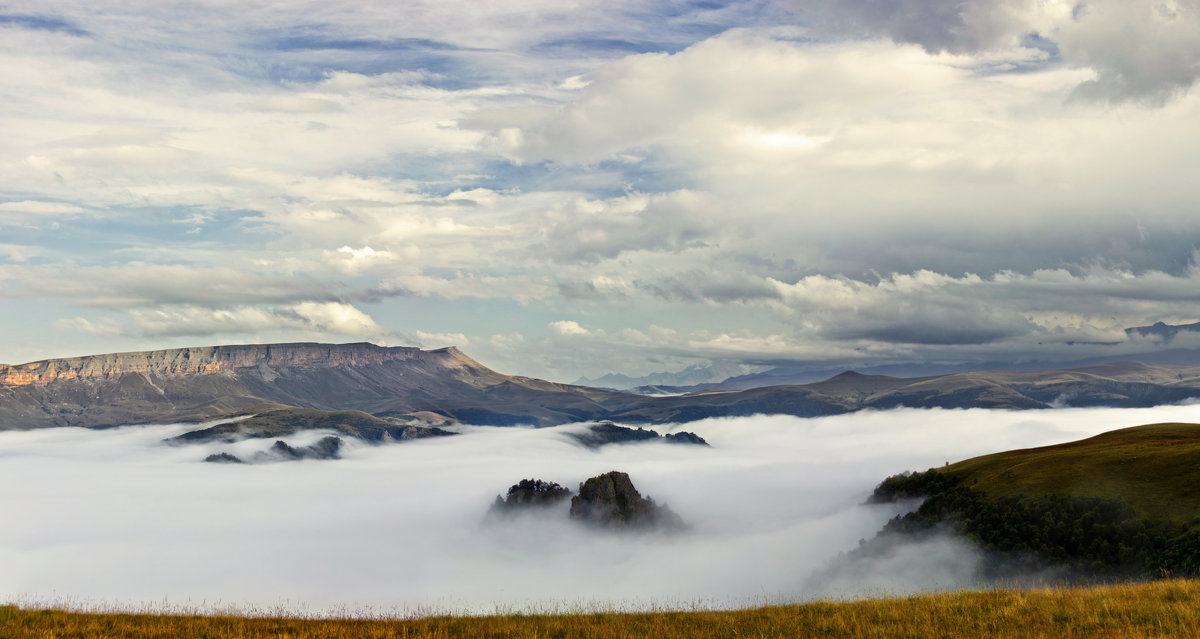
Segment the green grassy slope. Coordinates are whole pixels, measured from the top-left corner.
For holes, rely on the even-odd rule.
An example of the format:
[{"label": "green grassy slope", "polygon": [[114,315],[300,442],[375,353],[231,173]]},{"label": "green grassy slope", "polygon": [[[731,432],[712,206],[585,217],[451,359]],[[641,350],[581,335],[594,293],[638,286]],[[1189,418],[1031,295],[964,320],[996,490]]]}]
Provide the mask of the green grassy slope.
[{"label": "green grassy slope", "polygon": [[1092,497],[1122,500],[1147,519],[1189,528],[1199,524],[1200,506],[1200,424],[1165,423],[1140,426],[1112,431],[1084,440],[1058,445],[996,453],[959,462],[938,471],[963,479],[964,485],[993,497],[1038,496]]}]

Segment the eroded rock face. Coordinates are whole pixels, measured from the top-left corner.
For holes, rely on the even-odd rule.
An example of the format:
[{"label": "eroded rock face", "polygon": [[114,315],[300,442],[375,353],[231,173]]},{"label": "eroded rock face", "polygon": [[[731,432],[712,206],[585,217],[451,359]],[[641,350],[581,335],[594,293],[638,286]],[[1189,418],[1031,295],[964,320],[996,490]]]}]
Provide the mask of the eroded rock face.
[{"label": "eroded rock face", "polygon": [[505,497],[497,496],[488,514],[505,516],[521,512],[548,508],[557,505],[571,496],[571,491],[557,483],[544,481],[539,479],[523,479],[509,488]]},{"label": "eroded rock face", "polygon": [[617,471],[611,471],[602,475],[590,478],[580,485],[578,494],[571,499],[570,517],[574,520],[590,525],[604,528],[677,530],[685,527],[681,518],[664,505],[658,505],[651,499],[641,496],[626,473]]}]

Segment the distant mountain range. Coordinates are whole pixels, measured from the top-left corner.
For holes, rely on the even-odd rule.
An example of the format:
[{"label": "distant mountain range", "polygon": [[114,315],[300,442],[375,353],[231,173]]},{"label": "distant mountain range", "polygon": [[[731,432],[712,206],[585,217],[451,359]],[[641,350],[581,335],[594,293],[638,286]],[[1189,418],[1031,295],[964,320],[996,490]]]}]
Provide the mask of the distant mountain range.
[{"label": "distant mountain range", "polygon": [[222,346],[100,355],[42,361],[13,366],[0,365],[0,429],[24,429],[63,426],[101,427],[140,423],[201,420],[287,407],[333,411],[356,410],[396,423],[429,422],[445,417],[471,424],[540,426],[605,419],[628,423],[686,422],[716,416],[744,416],[763,413],[814,416],[837,414],[868,408],[920,407],[1025,409],[1058,406],[1147,406],[1200,397],[1200,368],[1182,368],[1134,362],[1111,363],[1049,371],[976,371],[909,378],[846,372],[815,383],[766,386],[740,390],[702,391],[679,396],[655,397],[502,374],[485,367],[453,347],[436,350],[356,344],[293,344]]},{"label": "distant mountain range", "polygon": [[[824,380],[845,371],[847,367],[815,367],[810,364],[781,364],[761,371],[727,378],[722,381],[688,385],[657,384],[628,388],[630,392],[654,395],[692,393],[702,391],[717,391],[744,390],[767,386],[808,384]],[[1023,372],[1072,369],[1116,362],[1112,357],[1094,357],[1067,361],[1044,362],[1003,362],[999,361],[952,364],[920,363],[890,364],[855,368],[858,373],[908,378],[937,376],[978,371]],[[1200,366],[1200,349],[1167,349],[1130,356],[1127,361],[1178,368]],[[1186,325],[1166,328],[1188,330]]]},{"label": "distant mountain range", "polygon": [[715,383],[719,383],[732,377],[743,376],[761,372],[773,368],[769,366],[751,365],[738,362],[717,361],[712,363],[696,364],[675,372],[662,372],[636,377],[614,373],[609,373],[593,379],[584,377],[578,379],[572,384],[618,390],[627,390],[642,387],[681,387]]}]

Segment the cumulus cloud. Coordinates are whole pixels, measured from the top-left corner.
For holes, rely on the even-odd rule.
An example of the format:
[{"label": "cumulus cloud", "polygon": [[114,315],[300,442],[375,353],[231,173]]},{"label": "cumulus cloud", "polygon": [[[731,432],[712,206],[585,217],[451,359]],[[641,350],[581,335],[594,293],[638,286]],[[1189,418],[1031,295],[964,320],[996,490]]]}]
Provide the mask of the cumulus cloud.
[{"label": "cumulus cloud", "polygon": [[594,334],[594,332],[584,327],[577,322],[572,320],[557,320],[549,323],[548,325],[552,332],[558,335],[568,337],[574,337],[589,336]]},{"label": "cumulus cloud", "polygon": [[[169,447],[160,442],[195,425],[0,432],[0,485],[22,487],[0,493],[0,508],[23,515],[8,521],[0,545],[0,599],[35,604],[216,610],[226,607],[317,614],[391,614],[558,610],[575,607],[656,608],[739,607],[826,597],[862,597],[971,584],[974,556],[969,549],[941,542],[862,567],[854,583],[814,580],[837,556],[876,532],[895,511],[892,507],[861,505],[883,476],[997,451],[1069,441],[1112,429],[1146,423],[1200,420],[1200,407],[1180,406],[1149,409],[1063,409],[1039,411],[901,410],[812,419],[764,417],[707,420],[686,425],[713,444],[706,448],[651,443],[586,450],[565,435],[577,425],[546,429],[464,428],[461,436],[374,447],[347,442],[340,460],[264,465],[219,465],[199,461],[218,449],[247,454],[263,443]],[[587,477],[614,469],[628,471],[639,490],[678,512],[693,528],[681,535],[612,535],[577,529],[560,512],[498,526],[482,525],[492,499],[522,478],[538,477],[574,487]],[[321,436],[292,440],[297,447]]]}]

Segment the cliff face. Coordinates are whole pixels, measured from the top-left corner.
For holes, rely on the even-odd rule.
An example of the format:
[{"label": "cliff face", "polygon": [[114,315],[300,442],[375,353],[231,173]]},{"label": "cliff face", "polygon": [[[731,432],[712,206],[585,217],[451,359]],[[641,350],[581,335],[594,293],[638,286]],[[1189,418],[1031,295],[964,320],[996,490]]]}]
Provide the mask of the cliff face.
[{"label": "cliff face", "polygon": [[281,370],[371,366],[396,361],[409,361],[439,364],[451,368],[473,366],[484,368],[453,347],[432,351],[409,347],[382,347],[367,343],[340,344],[292,343],[285,344],[217,346],[106,354],[62,359],[46,360],[18,365],[0,365],[0,386],[44,385],[57,380],[92,380],[115,379],[126,373],[138,373],[160,377],[172,377],[256,370],[265,378],[270,378]]}]

